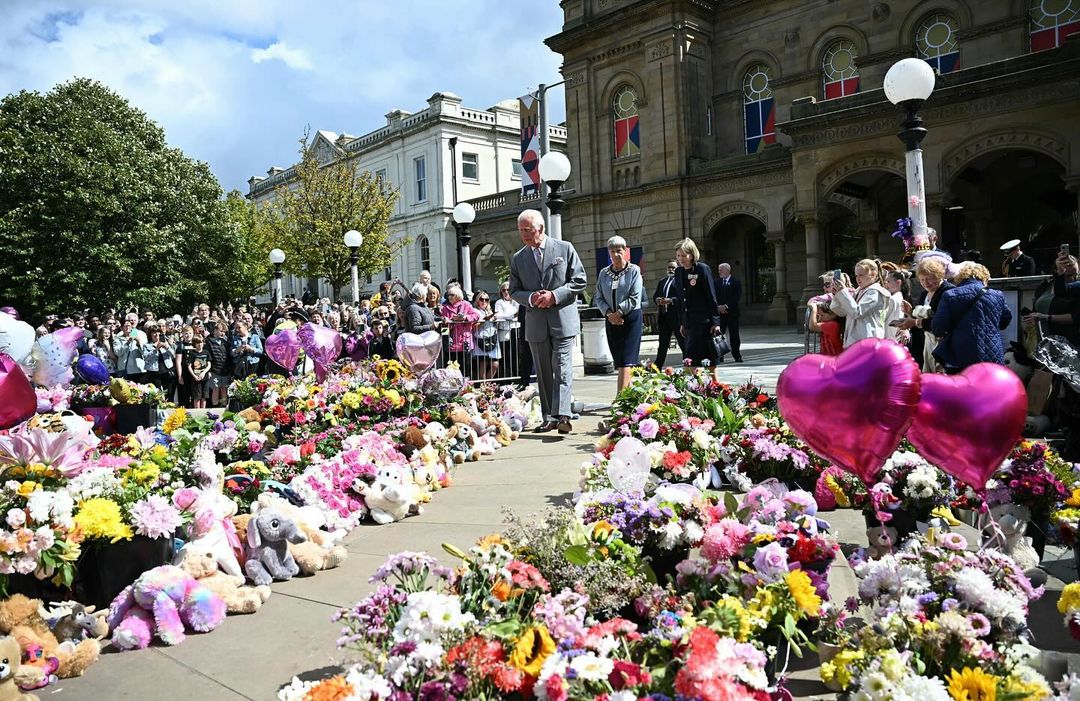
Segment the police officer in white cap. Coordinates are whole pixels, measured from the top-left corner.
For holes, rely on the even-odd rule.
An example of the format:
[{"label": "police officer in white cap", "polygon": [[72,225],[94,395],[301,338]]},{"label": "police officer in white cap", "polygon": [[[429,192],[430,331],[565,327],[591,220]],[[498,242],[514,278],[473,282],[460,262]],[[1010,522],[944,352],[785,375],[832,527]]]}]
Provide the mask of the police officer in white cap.
[{"label": "police officer in white cap", "polygon": [[1032,276],[1036,274],[1036,266],[1033,258],[1023,253],[1020,248],[1021,243],[1019,239],[1014,239],[1007,242],[999,248],[1008,254],[1002,266],[1002,274],[1007,277],[1013,277]]}]

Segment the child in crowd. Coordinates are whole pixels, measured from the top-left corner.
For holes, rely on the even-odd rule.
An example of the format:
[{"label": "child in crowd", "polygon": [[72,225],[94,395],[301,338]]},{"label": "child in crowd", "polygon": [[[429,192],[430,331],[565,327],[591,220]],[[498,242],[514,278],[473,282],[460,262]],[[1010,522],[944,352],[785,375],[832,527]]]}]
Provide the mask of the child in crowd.
[{"label": "child in crowd", "polygon": [[192,339],[190,348],[183,355],[184,364],[185,380],[189,387],[192,404],[194,408],[207,408],[207,399],[210,393],[211,355],[205,347],[204,342],[201,336],[195,335]]},{"label": "child in crowd", "polygon": [[205,346],[211,358],[211,371],[209,380],[210,402],[209,407],[220,407],[224,405],[228,387],[231,381],[228,365],[230,357],[228,342],[225,337],[228,326],[222,321],[218,321],[210,326],[211,335],[206,342]]},{"label": "child in crowd", "polygon": [[383,359],[395,358],[395,353],[392,341],[387,333],[388,325],[386,321],[382,320],[375,320],[372,325],[372,331],[373,335],[370,341],[369,348],[369,357],[376,355]]}]

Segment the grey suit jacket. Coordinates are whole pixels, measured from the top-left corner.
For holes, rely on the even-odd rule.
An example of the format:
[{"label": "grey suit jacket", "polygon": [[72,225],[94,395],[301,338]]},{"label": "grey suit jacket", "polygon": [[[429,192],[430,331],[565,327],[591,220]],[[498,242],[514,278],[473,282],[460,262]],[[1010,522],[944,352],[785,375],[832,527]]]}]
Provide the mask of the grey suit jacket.
[{"label": "grey suit jacket", "polygon": [[[585,270],[576,251],[570,242],[547,237],[544,246],[544,271],[538,270],[532,249],[527,246],[521,248],[511,259],[509,287],[511,295],[525,310],[525,341],[538,342],[551,338],[565,338],[580,335],[580,318],[575,304],[578,294],[584,291],[587,281]],[[548,309],[535,308],[529,303],[532,293],[546,289],[554,293],[557,305]]]}]

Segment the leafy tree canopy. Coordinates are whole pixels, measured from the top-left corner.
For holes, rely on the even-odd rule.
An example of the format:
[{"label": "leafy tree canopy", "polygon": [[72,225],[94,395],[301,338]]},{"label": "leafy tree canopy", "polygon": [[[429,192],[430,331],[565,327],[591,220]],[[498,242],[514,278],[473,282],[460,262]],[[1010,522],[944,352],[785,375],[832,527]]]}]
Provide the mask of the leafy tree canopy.
[{"label": "leafy tree canopy", "polygon": [[409,241],[393,238],[387,226],[398,196],[398,191],[389,190],[371,172],[359,171],[353,158],[345,157],[320,165],[306,135],[300,142],[301,161],[294,167],[292,177],[274,189],[272,197],[261,205],[270,239],[286,253],[285,269],[304,277],[322,277],[332,285],[335,299],[351,277],[350,253],[343,240],[344,232],[355,229],[363,235],[363,243],[359,250],[358,271],[361,276],[382,272],[391,263],[395,255]]},{"label": "leafy tree canopy", "polygon": [[221,187],[207,166],[168,146],[161,128],[117,94],[95,80],[79,79],[55,87],[47,94],[24,91],[0,99],[0,263],[0,300],[33,317],[49,312],[70,313],[83,308],[140,306],[158,311],[179,311],[201,301],[218,301],[247,294],[253,278],[267,275],[266,267],[248,270],[245,262],[259,246],[256,227],[245,227],[247,213],[223,199]]}]

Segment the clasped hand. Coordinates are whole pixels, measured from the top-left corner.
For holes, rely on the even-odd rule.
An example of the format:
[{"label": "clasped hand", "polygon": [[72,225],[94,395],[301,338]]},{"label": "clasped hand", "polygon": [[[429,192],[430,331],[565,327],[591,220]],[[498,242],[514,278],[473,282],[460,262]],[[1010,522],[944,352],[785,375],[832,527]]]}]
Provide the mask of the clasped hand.
[{"label": "clasped hand", "polygon": [[612,311],[614,312],[609,312],[606,316],[608,321],[613,325],[622,325],[624,321],[623,317],[618,312]]},{"label": "clasped hand", "polygon": [[546,290],[540,290],[533,293],[531,299],[533,307],[545,309],[553,307],[556,305],[556,299],[552,291]]}]

